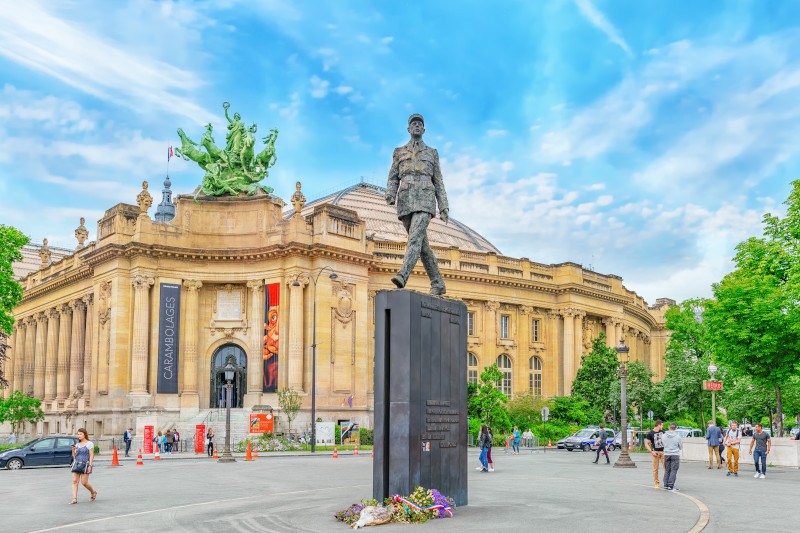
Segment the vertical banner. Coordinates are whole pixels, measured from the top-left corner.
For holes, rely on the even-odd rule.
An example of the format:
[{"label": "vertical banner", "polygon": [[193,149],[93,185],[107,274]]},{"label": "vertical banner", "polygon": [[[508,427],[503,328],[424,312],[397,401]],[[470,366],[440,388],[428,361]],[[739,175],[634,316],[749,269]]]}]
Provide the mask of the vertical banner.
[{"label": "vertical banner", "polygon": [[143,453],[148,454],[153,453],[153,444],[154,426],[144,426],[143,439]]},{"label": "vertical banner", "polygon": [[279,337],[279,297],[280,283],[274,283],[266,285],[265,298],[265,318],[263,348],[263,384],[262,391],[266,393],[271,392],[276,392],[277,388],[278,359]]},{"label": "vertical banner", "polygon": [[196,425],[195,438],[195,453],[205,453],[205,425]]},{"label": "vertical banner", "polygon": [[178,393],[178,356],[179,342],[180,308],[181,284],[160,283],[160,292],[158,351],[157,393]]}]

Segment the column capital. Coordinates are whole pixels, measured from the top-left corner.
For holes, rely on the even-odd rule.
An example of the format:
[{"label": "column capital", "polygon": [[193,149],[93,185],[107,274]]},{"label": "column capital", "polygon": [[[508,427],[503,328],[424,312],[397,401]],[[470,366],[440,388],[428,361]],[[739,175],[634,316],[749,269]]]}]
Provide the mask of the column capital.
[{"label": "column capital", "polygon": [[58,318],[60,314],[58,309],[56,308],[52,308],[47,311],[48,318],[50,318],[54,319]]},{"label": "column capital", "polygon": [[524,306],[520,306],[519,310],[522,315],[524,316],[532,314],[534,311],[534,307],[530,306],[528,306],[522,305]]},{"label": "column capital", "polygon": [[547,316],[549,319],[553,319],[555,320],[560,318],[561,317],[561,313],[557,310],[556,309],[552,309],[547,311]]},{"label": "column capital", "polygon": [[265,284],[263,280],[257,279],[255,280],[251,280],[247,281],[246,286],[254,292],[258,292],[259,291],[263,288]]},{"label": "column capital", "polygon": [[93,293],[89,293],[81,297],[81,298],[83,302],[87,307],[93,304],[94,297]]},{"label": "column capital", "polygon": [[199,291],[199,289],[203,286],[202,281],[198,280],[190,279],[186,279],[188,280],[183,280],[183,285],[187,290],[189,292]]},{"label": "column capital", "polygon": [[485,304],[486,308],[491,311],[496,312],[500,307],[500,302],[496,301],[487,301]]},{"label": "column capital", "polygon": [[603,325],[610,326],[614,326],[617,320],[615,317],[605,317],[600,320],[600,321]]},{"label": "column capital", "polygon": [[44,322],[47,318],[47,316],[44,311],[40,312],[35,315],[35,321],[38,322]]},{"label": "column capital", "polygon": [[152,276],[144,275],[137,275],[132,279],[132,284],[136,290],[147,290],[153,285],[155,280]]},{"label": "column capital", "polygon": [[57,307],[58,311],[63,315],[67,315],[72,313],[72,308],[71,308],[69,303],[63,303]]},{"label": "column capital", "polygon": [[[297,274],[291,275],[287,283],[290,287],[302,289],[310,283],[311,283],[311,279],[308,275],[304,273]],[[300,288],[294,285],[295,282],[298,282],[300,284]]]},{"label": "column capital", "polygon": [[30,315],[24,319],[24,324],[27,326],[35,326],[37,320],[35,316],[36,315]]},{"label": "column capital", "polygon": [[80,298],[76,298],[78,299],[71,300],[68,304],[73,310],[74,311],[82,311],[84,310],[86,306],[82,299]]}]

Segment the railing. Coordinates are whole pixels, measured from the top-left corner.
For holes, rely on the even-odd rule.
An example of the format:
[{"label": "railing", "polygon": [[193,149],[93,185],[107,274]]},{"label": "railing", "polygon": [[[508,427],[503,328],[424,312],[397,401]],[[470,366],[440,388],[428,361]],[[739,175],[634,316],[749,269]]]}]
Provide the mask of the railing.
[{"label": "railing", "polygon": [[465,259],[471,261],[477,261],[486,262],[486,255],[478,253],[462,251],[461,250],[460,255],[462,260]]},{"label": "railing", "polygon": [[520,266],[520,262],[518,259],[510,258],[511,257],[498,256],[498,264],[503,264],[513,266]]}]

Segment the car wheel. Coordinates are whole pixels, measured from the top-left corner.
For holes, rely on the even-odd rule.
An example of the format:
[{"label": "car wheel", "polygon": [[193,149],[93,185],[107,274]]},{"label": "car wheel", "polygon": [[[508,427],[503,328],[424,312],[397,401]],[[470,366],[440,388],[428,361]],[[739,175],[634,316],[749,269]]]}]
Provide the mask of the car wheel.
[{"label": "car wheel", "polygon": [[23,465],[23,461],[21,459],[17,458],[13,458],[7,461],[6,468],[10,470],[16,470],[21,469]]},{"label": "car wheel", "polygon": [[589,444],[585,444],[583,447],[583,451],[586,452],[592,451],[591,450],[591,446]]},{"label": "car wheel", "polygon": [[574,450],[571,448],[567,448],[566,447],[567,451],[571,452]]}]

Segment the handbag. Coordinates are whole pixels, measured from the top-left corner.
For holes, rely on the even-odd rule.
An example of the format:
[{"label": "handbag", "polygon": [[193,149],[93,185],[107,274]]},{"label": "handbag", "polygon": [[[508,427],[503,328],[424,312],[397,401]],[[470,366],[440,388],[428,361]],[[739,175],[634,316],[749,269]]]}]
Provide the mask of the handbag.
[{"label": "handbag", "polygon": [[86,470],[88,463],[85,461],[75,461],[71,469],[72,473],[86,474]]}]

